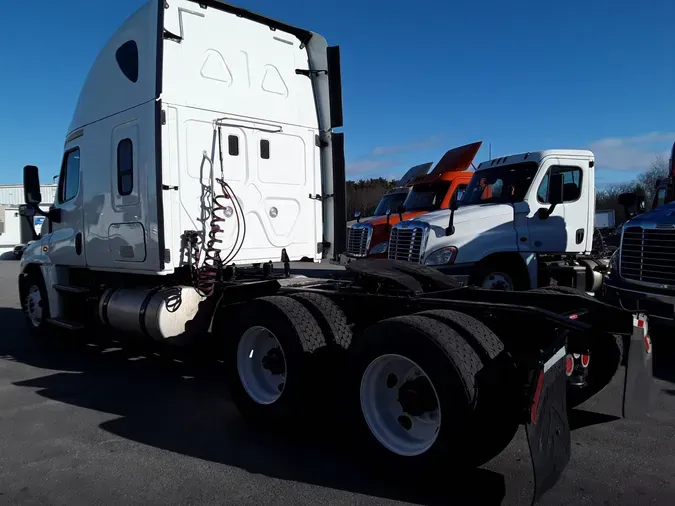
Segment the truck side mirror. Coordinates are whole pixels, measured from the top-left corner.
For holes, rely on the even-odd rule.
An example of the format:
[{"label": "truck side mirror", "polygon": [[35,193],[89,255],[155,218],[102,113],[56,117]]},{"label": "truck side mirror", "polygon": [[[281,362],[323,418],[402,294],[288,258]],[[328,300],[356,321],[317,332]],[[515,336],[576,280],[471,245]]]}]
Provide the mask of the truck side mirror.
[{"label": "truck side mirror", "polygon": [[552,208],[559,204],[563,202],[563,196],[564,180],[562,174],[555,174],[551,176],[551,181],[549,191],[549,196],[548,200],[552,207]]},{"label": "truck side mirror", "polygon": [[445,230],[445,236],[450,236],[455,233],[454,220],[454,214],[458,207],[459,199],[458,195],[459,191],[455,191],[451,197],[450,206],[450,213],[448,226]]},{"label": "truck side mirror", "polygon": [[618,198],[618,202],[624,209],[626,219],[630,219],[631,215],[630,208],[636,206],[636,214],[640,214],[645,211],[645,198],[644,191],[639,190],[634,192],[627,192],[620,194]]},{"label": "truck side mirror", "polygon": [[538,213],[541,219],[547,219],[553,212],[557,205],[563,202],[563,197],[564,179],[562,174],[555,174],[550,177],[548,196],[548,202],[550,205],[549,209],[541,208]]},{"label": "truck side mirror", "polygon": [[405,211],[405,206],[403,205],[399,205],[397,209],[397,212],[399,216],[400,221],[403,221],[403,217],[402,215]]},{"label": "truck side mirror", "polygon": [[354,216],[358,224],[360,221],[361,213],[360,211],[356,211],[354,214]]},{"label": "truck side mirror", "polygon": [[633,206],[637,200],[637,196],[635,192],[627,192],[619,195],[618,198],[618,204],[623,207],[626,208]]},{"label": "truck side mirror", "polygon": [[39,172],[38,167],[30,165],[24,166],[23,173],[24,199],[26,204],[36,206],[40,204],[42,200],[40,189]]},{"label": "truck side mirror", "polygon": [[385,213],[386,215],[386,225],[387,231],[391,231],[390,224],[391,209],[388,208]]}]

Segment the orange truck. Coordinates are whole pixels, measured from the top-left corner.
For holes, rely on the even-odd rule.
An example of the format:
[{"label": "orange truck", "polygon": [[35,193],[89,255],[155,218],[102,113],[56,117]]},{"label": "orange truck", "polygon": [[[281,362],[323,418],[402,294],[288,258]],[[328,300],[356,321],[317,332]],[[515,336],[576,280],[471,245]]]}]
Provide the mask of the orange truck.
[{"label": "orange truck", "polygon": [[358,211],[355,215],[357,221],[349,226],[347,237],[347,250],[340,258],[340,263],[348,263],[354,259],[367,258],[386,258],[391,227],[400,221],[412,219],[429,212],[449,208],[454,193],[458,192],[459,199],[474,174],[469,169],[482,143],[477,142],[449,150],[429,173],[432,163],[419,165],[409,170],[399,183],[399,187],[411,187],[401,207],[385,209],[385,216],[377,215],[361,220]]}]

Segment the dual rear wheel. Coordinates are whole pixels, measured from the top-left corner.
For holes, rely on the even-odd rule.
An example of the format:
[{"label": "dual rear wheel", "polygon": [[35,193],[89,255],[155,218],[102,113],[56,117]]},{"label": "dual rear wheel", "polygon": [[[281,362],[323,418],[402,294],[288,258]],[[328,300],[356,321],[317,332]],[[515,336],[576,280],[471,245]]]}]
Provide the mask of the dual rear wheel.
[{"label": "dual rear wheel", "polygon": [[348,439],[367,443],[373,451],[366,453],[380,461],[384,459],[400,469],[419,469],[439,460],[447,464],[479,465],[503,451],[519,426],[513,403],[508,401],[503,344],[486,326],[465,314],[449,311],[430,311],[383,320],[365,329],[358,339],[352,340],[352,330],[342,310],[326,296],[303,293],[288,297],[282,296],[264,297],[244,303],[227,318],[228,374],[233,398],[240,412],[251,421],[273,427],[304,427],[309,423],[316,426],[316,417],[334,416],[342,430],[352,431]]}]

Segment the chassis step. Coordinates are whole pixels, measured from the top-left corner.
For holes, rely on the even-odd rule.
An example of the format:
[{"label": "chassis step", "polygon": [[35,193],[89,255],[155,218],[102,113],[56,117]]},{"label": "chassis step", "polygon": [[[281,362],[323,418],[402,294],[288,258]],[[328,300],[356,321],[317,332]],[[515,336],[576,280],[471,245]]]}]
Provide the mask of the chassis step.
[{"label": "chassis step", "polygon": [[90,292],[89,288],[80,286],[55,284],[53,286],[56,291],[60,293],[67,294],[87,294]]},{"label": "chassis step", "polygon": [[69,330],[81,330],[85,326],[79,323],[61,319],[48,318],[46,321],[50,324],[56,326]]}]

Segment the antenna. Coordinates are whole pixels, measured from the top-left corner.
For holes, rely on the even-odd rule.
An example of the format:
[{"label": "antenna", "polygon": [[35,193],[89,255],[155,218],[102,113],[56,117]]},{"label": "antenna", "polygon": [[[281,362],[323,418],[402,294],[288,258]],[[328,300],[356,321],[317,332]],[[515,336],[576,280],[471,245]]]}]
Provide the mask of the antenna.
[{"label": "antenna", "polygon": [[492,160],[491,149],[491,143],[489,143],[489,160]]}]

